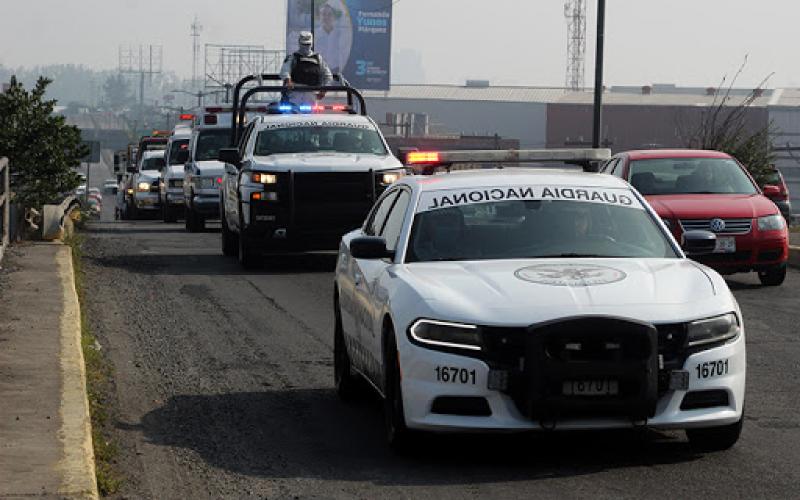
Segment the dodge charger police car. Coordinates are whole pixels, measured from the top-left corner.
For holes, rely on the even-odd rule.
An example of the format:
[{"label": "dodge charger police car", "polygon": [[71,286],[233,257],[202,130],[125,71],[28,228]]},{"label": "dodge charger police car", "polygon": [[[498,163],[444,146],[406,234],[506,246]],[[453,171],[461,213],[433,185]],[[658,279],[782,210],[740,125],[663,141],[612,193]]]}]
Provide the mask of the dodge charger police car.
[{"label": "dodge charger police car", "polygon": [[[403,445],[414,431],[504,431],[600,429],[646,426],[659,429],[685,429],[691,443],[705,449],[725,449],[737,442],[742,426],[746,368],[744,326],[738,304],[719,274],[685,255],[713,251],[716,235],[705,231],[686,231],[683,250],[644,198],[620,178],[577,171],[515,168],[405,177],[386,190],[374,206],[362,227],[342,237],[335,275],[334,312],[335,383],[343,399],[355,395],[358,376],[368,380],[384,397],[387,432],[391,444]],[[455,152],[417,156],[438,161],[486,161],[497,152]],[[514,151],[507,158],[543,157],[553,153]],[[575,157],[608,150],[573,150]]]}]

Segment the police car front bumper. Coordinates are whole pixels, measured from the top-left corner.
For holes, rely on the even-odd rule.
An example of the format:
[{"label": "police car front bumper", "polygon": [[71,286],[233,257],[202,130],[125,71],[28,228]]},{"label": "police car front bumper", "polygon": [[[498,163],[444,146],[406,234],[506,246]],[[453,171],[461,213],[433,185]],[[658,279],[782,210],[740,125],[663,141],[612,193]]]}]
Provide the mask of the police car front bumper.
[{"label": "police car front bumper", "polygon": [[[659,429],[679,429],[721,426],[736,422],[741,418],[744,401],[746,360],[744,328],[734,341],[682,357],[679,364],[671,368],[658,368],[659,386],[666,376],[668,383],[659,389],[651,413],[642,418],[608,410],[608,396],[574,396],[574,402],[561,395],[551,394],[550,402],[558,400],[566,404],[550,405],[547,419],[536,416],[537,409],[529,407],[532,400],[543,402],[542,394],[524,394],[519,391],[519,377],[528,377],[530,372],[516,374],[490,367],[488,362],[474,357],[435,350],[412,343],[407,339],[399,341],[403,399],[406,423],[411,428],[438,432],[608,429],[644,426]],[[528,364],[533,354],[529,352],[515,358]],[[634,401],[633,408],[648,406],[648,401]],[[709,374],[709,366],[721,366],[718,373]],[[587,377],[584,369],[574,376]],[[604,378],[605,374],[599,371],[594,378]]]},{"label": "police car front bumper", "polygon": [[161,205],[158,193],[148,192],[135,192],[133,199],[135,205],[138,210],[154,210],[159,209]]}]

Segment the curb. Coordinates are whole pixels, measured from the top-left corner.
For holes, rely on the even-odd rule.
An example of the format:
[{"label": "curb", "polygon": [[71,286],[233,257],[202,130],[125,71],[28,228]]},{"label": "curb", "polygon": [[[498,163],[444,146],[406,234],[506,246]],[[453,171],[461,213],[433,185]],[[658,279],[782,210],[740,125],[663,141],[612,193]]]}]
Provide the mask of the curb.
[{"label": "curb", "polygon": [[61,342],[62,352],[60,366],[63,381],[61,415],[62,426],[60,436],[64,446],[64,458],[58,465],[63,478],[59,494],[72,498],[84,498],[95,499],[99,498],[95,473],[95,463],[92,444],[91,421],[87,391],[85,367],[81,344],[81,319],[79,302],[76,289],[71,250],[68,246],[62,246],[57,255],[57,261],[64,299],[64,305],[61,321]]},{"label": "curb", "polygon": [[789,246],[789,258],[787,264],[791,267],[800,268],[800,247],[796,246]]}]

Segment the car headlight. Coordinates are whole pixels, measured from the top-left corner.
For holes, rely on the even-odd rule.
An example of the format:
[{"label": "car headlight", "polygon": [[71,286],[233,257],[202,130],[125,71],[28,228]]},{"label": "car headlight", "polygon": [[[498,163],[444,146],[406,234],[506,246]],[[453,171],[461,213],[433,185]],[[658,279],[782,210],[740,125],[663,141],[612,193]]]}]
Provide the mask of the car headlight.
[{"label": "car headlight", "polygon": [[422,319],[416,321],[410,329],[410,334],[413,340],[421,343],[435,346],[473,350],[481,350],[481,339],[480,328],[474,325],[463,324],[440,321]]},{"label": "car headlight", "polygon": [[137,185],[137,190],[140,192],[148,192],[150,189],[150,183],[146,182],[139,182]]},{"label": "car headlight", "polygon": [[729,313],[720,316],[696,321],[689,323],[688,328],[688,346],[692,347],[721,342],[735,338],[739,335],[740,327],[737,316],[733,313]]},{"label": "car headlight", "polygon": [[126,191],[128,195],[132,195],[134,194],[134,190],[132,188],[128,188]]},{"label": "car headlight", "polygon": [[759,231],[781,230],[786,227],[786,222],[782,215],[778,214],[767,216],[757,218]]},{"label": "car headlight", "polygon": [[389,186],[397,181],[405,175],[405,170],[395,170],[384,172],[379,174],[380,176],[379,180],[381,185],[385,186]]},{"label": "car headlight", "polygon": [[252,181],[256,183],[269,184],[277,184],[277,174],[253,173],[252,176]]}]

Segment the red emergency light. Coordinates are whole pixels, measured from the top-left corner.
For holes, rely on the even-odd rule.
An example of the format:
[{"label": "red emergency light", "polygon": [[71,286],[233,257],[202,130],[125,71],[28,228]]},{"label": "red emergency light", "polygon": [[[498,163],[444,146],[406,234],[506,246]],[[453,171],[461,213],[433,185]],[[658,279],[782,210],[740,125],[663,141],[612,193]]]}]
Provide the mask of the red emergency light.
[{"label": "red emergency light", "polygon": [[194,115],[192,114],[180,114],[179,116],[179,120],[182,121],[190,121],[194,120]]}]

